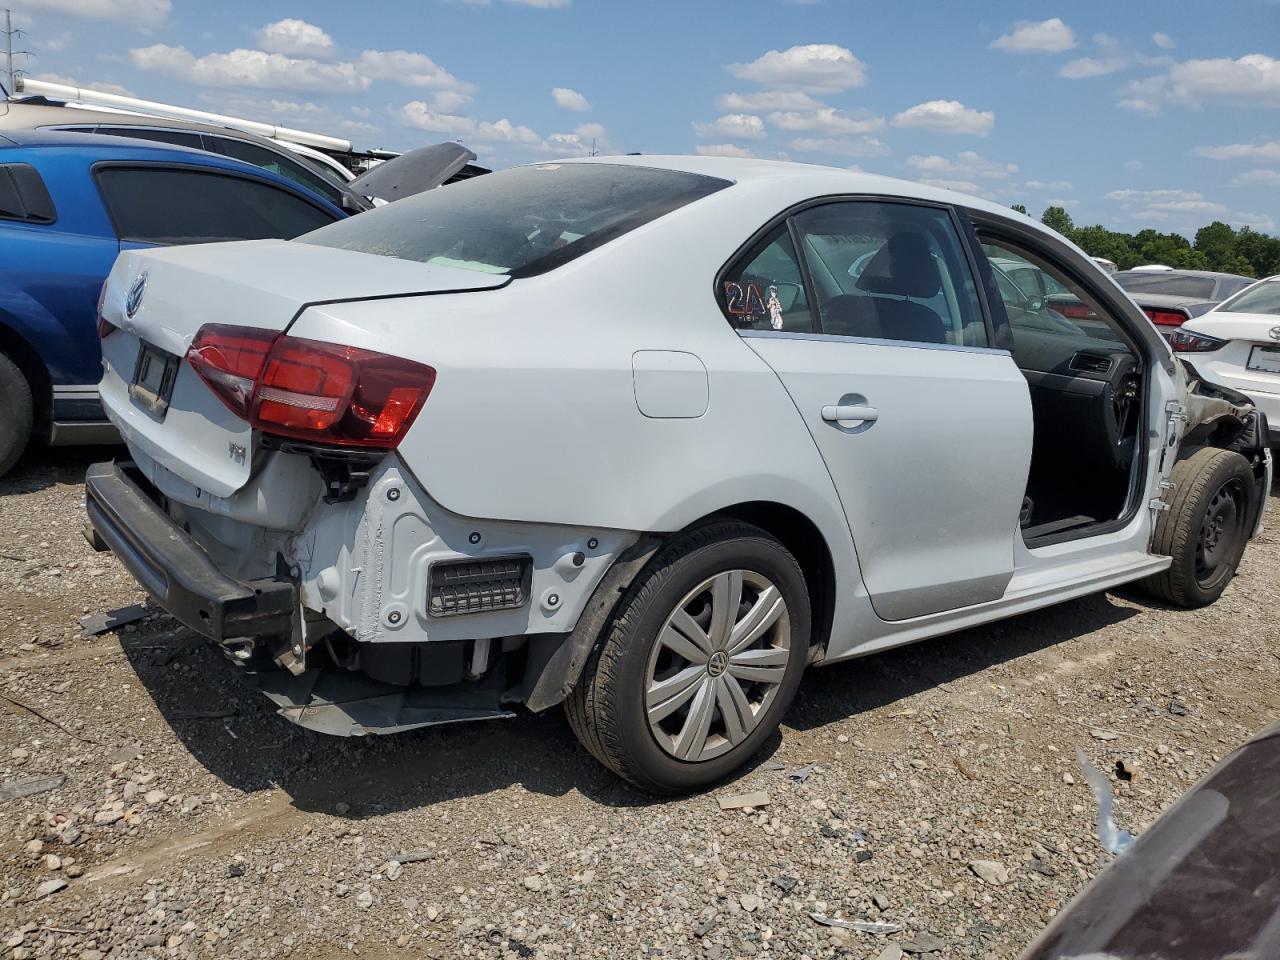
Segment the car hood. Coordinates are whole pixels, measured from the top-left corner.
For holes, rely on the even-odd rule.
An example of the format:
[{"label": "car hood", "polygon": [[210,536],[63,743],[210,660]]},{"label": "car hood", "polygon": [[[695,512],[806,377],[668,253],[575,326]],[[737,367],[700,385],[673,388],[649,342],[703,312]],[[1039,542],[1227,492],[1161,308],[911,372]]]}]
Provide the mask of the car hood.
[{"label": "car hood", "polygon": [[458,143],[445,142],[416,149],[381,163],[348,184],[347,188],[358,196],[377,198],[390,202],[438,187],[476,158],[475,153]]},{"label": "car hood", "polygon": [[1280,957],[1280,843],[1280,726],[1270,726],[1223,761],[1187,793],[1065,909],[1022,956],[1021,960],[1216,960]]},{"label": "car hood", "polygon": [[1208,312],[1184,325],[1191,331],[1227,340],[1245,340],[1280,343],[1280,315],[1227,312]]}]

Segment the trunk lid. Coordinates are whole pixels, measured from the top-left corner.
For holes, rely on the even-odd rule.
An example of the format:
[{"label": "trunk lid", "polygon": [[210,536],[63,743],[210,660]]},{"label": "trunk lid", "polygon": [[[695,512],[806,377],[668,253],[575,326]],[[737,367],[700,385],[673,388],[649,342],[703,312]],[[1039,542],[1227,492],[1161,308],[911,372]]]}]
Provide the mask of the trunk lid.
[{"label": "trunk lid", "polygon": [[[208,497],[228,498],[247,483],[254,469],[255,445],[251,427],[227,408],[183,358],[198,330],[206,324],[238,325],[284,332],[304,309],[312,304],[493,289],[507,284],[509,277],[289,241],[270,240],[122,252],[103,289],[102,317],[119,329],[102,340],[104,376],[99,387],[104,407],[145,472],[170,495],[194,505],[208,506]],[[167,407],[133,386],[145,380],[143,366],[167,362],[173,365]],[[356,346],[376,349],[376,344],[352,343]]]}]

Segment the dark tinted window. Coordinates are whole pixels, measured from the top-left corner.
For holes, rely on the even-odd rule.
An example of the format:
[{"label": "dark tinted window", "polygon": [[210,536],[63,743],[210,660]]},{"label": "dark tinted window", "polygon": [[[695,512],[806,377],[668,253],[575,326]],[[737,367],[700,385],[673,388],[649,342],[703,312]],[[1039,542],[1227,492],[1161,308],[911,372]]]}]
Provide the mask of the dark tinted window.
[{"label": "dark tinted window", "polygon": [[1217,308],[1218,312],[1249,313],[1271,315],[1280,315],[1280,280],[1271,279],[1256,284],[1243,293],[1222,304]]},{"label": "dark tinted window", "polygon": [[1112,275],[1114,280],[1125,290],[1132,293],[1145,293],[1209,299],[1214,299],[1215,278],[1191,276],[1174,272],[1125,272]]},{"label": "dark tinted window", "polygon": [[99,134],[124,137],[197,149],[203,149],[199,134],[192,132],[170,129],[126,127],[116,127],[100,124],[96,129]]},{"label": "dark tinted window", "polygon": [[241,176],[169,168],[109,167],[97,171],[98,185],[120,239],[167,244],[175,244],[231,240],[278,238],[289,239],[333,221],[331,215],[282,189]]},{"label": "dark tinted window", "polygon": [[817,301],[822,333],[889,340],[970,346],[988,345],[983,314],[968,260],[951,216],[946,210],[908,204],[867,201],[849,201],[823,205],[799,212],[794,219]]},{"label": "dark tinted window", "polygon": [[756,244],[737,264],[725,273],[719,294],[722,308],[730,322],[735,328],[812,332],[812,318],[806,296],[800,267],[790,235],[784,223]]},{"label": "dark tinted window", "polygon": [[1217,285],[1216,299],[1225,299],[1253,284],[1255,280],[1251,278],[1241,277],[1220,278]]},{"label": "dark tinted window", "polygon": [[29,163],[0,164],[0,218],[39,223],[52,223],[56,218],[56,212],[51,198],[39,173]]},{"label": "dark tinted window", "polygon": [[337,205],[341,204],[343,193],[339,188],[316,173],[306,168],[302,163],[255,144],[224,137],[206,134],[204,138],[209,150],[243,161],[278,174],[315,192]]},{"label": "dark tinted window", "polygon": [[531,275],[555,268],[635,228],[729,185],[726,180],[676,171],[600,163],[550,163],[503,171],[415,195],[331,226],[301,239],[305,242],[409,260],[448,265],[489,273]]}]

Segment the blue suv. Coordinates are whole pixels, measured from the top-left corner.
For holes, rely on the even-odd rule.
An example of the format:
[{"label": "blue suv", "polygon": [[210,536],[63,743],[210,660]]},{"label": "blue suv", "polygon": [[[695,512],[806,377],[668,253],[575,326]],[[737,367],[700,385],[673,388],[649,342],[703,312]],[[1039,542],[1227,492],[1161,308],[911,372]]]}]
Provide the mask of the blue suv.
[{"label": "blue suv", "polygon": [[100,135],[10,131],[0,135],[0,476],[16,462],[32,437],[53,444],[112,442],[117,438],[101,409],[96,387],[102,373],[95,314],[102,285],[119,251],[139,247],[246,239],[291,238],[347,216],[338,206],[285,178],[240,161],[185,148]]}]

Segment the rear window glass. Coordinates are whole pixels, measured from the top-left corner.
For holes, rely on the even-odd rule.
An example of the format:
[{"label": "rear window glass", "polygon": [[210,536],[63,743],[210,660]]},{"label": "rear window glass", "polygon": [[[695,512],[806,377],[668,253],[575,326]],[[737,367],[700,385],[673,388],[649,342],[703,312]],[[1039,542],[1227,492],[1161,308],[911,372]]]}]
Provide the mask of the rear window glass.
[{"label": "rear window glass", "polygon": [[729,185],[729,181],[684,172],[610,164],[564,164],[550,163],[499,172],[418,194],[298,238],[314,244],[489,273],[528,276],[548,271],[656,218]]},{"label": "rear window glass", "polygon": [[107,167],[97,170],[98,185],[120,239],[169,245],[230,240],[269,239],[290,239],[333,221],[332,214],[280,188],[244,176],[160,167]]},{"label": "rear window glass", "polygon": [[1218,307],[1217,312],[1248,313],[1270,315],[1280,315],[1280,281],[1271,280],[1256,284]]},{"label": "rear window glass", "polygon": [[1125,291],[1206,299],[1213,299],[1215,284],[1214,277],[1200,277],[1163,273],[1119,273],[1112,276]]},{"label": "rear window glass", "polygon": [[56,218],[56,212],[51,198],[39,173],[31,165],[22,163],[0,164],[0,218],[38,223],[52,223]]}]

